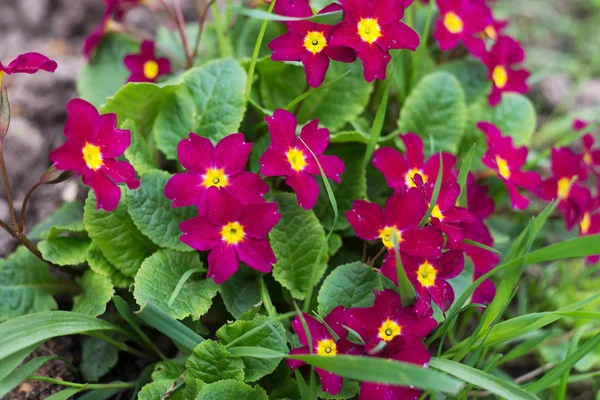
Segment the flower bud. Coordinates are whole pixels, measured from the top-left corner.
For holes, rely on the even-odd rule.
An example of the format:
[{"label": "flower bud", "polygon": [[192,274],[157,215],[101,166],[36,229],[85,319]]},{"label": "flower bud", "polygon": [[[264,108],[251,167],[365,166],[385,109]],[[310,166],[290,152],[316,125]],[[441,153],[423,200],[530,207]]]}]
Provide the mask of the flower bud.
[{"label": "flower bud", "polygon": [[2,83],[2,79],[3,72],[0,72],[0,141],[4,139],[4,138],[8,132],[10,121],[10,106],[6,87]]},{"label": "flower bud", "polygon": [[61,171],[57,170],[53,164],[44,172],[40,178],[40,183],[45,184],[57,184],[65,181],[71,177],[75,173],[72,171]]}]

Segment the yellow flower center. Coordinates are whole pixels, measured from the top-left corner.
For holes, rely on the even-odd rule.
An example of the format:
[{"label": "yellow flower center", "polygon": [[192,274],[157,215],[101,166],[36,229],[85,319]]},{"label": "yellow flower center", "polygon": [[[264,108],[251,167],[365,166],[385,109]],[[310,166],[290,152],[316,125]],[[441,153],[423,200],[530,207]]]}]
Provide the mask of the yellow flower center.
[{"label": "yellow flower center", "polygon": [[244,239],[244,229],[242,225],[237,222],[230,222],[223,227],[221,231],[221,235],[223,240],[229,245],[234,245],[240,242]]},{"label": "yellow flower center", "polygon": [[423,287],[430,287],[435,285],[435,281],[437,273],[437,270],[427,261],[426,261],[420,265],[417,274],[417,278]]},{"label": "yellow flower center", "polygon": [[591,224],[591,217],[589,212],[586,212],[583,217],[580,223],[581,233],[586,236],[589,231]]},{"label": "yellow flower center", "polygon": [[493,25],[488,25],[490,26],[485,27],[484,31],[487,36],[494,41],[497,40],[497,32]]},{"label": "yellow flower center", "polygon": [[204,178],[203,184],[206,188],[213,186],[219,188],[227,186],[228,182],[228,178],[225,174],[223,169],[208,169]]},{"label": "yellow flower center", "polygon": [[299,149],[294,148],[290,148],[286,154],[289,163],[292,169],[296,171],[300,171],[304,169],[307,165],[305,157],[303,151]]},{"label": "yellow flower center", "polygon": [[320,340],[317,345],[317,354],[321,356],[335,356],[337,353],[337,349],[335,341],[331,339],[323,339],[325,340]]},{"label": "yellow flower center", "polygon": [[502,66],[499,65],[494,68],[492,75],[492,78],[494,82],[494,83],[498,88],[503,89],[506,85],[508,81],[508,74],[506,69]]},{"label": "yellow flower center", "polygon": [[[588,152],[586,152],[588,151],[584,152],[583,159],[586,165],[591,166],[593,165],[593,159],[592,155]],[[0,78],[0,84],[1,82],[1,76]]]},{"label": "yellow flower center", "polygon": [[437,218],[440,222],[443,221],[444,217],[438,205],[435,205],[431,213],[431,217]]},{"label": "yellow flower center", "polygon": [[304,45],[305,49],[312,53],[314,55],[322,51],[327,45],[327,41],[323,33],[324,32],[313,31],[309,31],[306,36],[304,40]]},{"label": "yellow flower center", "polygon": [[444,24],[446,28],[449,32],[453,34],[457,34],[462,32],[464,28],[464,24],[462,19],[454,12],[450,11],[450,12],[446,13],[444,17]]},{"label": "yellow flower center", "polygon": [[563,199],[563,200],[569,197],[570,191],[570,179],[565,177],[562,177],[558,182],[558,186],[557,190],[559,198]]},{"label": "yellow flower center", "polygon": [[144,63],[143,68],[143,72],[145,77],[152,80],[156,78],[158,74],[159,70],[159,67],[157,62],[153,60],[149,60]]},{"label": "yellow flower center", "polygon": [[498,156],[496,156],[496,161],[498,169],[498,172],[502,178],[506,179],[510,179],[511,173],[506,160],[503,159]]},{"label": "yellow flower center", "polygon": [[393,236],[394,232],[395,232],[398,244],[402,241],[401,233],[397,230],[395,226],[391,226],[393,227],[385,227],[384,229],[380,230],[380,234],[379,236],[381,239],[383,243],[388,249],[392,249],[394,246],[393,240]]},{"label": "yellow flower center", "polygon": [[416,187],[416,183],[414,181],[414,177],[416,174],[420,174],[422,178],[424,183],[427,183],[428,178],[421,170],[416,168],[413,168],[407,172],[405,176],[405,183],[407,187]]},{"label": "yellow flower center", "polygon": [[379,328],[379,335],[378,333],[379,338],[385,341],[391,341],[395,337],[400,335],[402,331],[402,326],[393,321],[388,318]]},{"label": "yellow flower center", "polygon": [[85,163],[86,163],[87,167],[95,171],[96,171],[103,166],[103,158],[99,147],[86,142],[85,146],[84,146],[82,151]]},{"label": "yellow flower center", "polygon": [[362,18],[358,24],[358,33],[362,40],[372,45],[376,40],[382,36],[381,30],[377,19],[371,18]]},{"label": "yellow flower center", "polygon": [[0,71],[0,90],[1,88],[1,87],[3,79],[5,73],[4,71]]}]

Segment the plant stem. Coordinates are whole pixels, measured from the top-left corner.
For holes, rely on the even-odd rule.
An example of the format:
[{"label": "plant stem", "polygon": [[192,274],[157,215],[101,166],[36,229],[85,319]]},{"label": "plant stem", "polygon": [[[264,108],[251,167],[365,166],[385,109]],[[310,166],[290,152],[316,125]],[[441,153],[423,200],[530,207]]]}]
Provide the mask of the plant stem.
[{"label": "plant stem", "polygon": [[185,23],[181,12],[181,8],[178,0],[174,0],[176,7],[175,11],[167,4],[165,0],[159,0],[161,4],[170,17],[176,25],[179,33],[182,45],[183,50],[186,58],[186,67],[189,68],[193,65],[193,61],[190,54],[188,46],[187,36],[185,30]]},{"label": "plant stem", "polygon": [[269,316],[269,317],[273,317],[277,315],[277,313],[276,309],[273,304],[271,299],[267,288],[263,278],[261,276],[260,280],[261,294],[261,298],[264,306]]},{"label": "plant stem", "polygon": [[208,13],[211,6],[216,0],[209,0],[208,2],[202,11],[200,11],[200,6],[198,6],[199,17],[198,24],[198,32],[195,39],[194,50],[192,54],[194,62],[197,57],[199,50],[200,43],[203,30]]},{"label": "plant stem", "polygon": [[217,2],[212,4],[213,16],[217,37],[219,44],[220,53],[221,57],[231,56],[230,45],[227,38],[223,34],[219,6]]},{"label": "plant stem", "polygon": [[88,335],[95,337],[113,345],[119,349],[145,359],[151,359],[151,357],[144,353],[138,350],[127,345],[123,342],[118,341],[111,338],[101,333],[97,332],[89,332]]},{"label": "plant stem", "polygon": [[124,389],[134,387],[137,382],[119,382],[107,384],[87,384],[70,382],[59,379],[52,378],[44,376],[39,376],[33,375],[28,377],[27,376],[27,380],[32,380],[45,382],[52,383],[64,386],[76,388],[83,388],[93,390],[103,389],[120,388]]},{"label": "plant stem", "polygon": [[13,226],[12,230],[17,230],[17,222],[10,185],[5,161],[3,151],[3,144],[0,140],[0,166],[4,183],[6,189],[6,193],[9,210]]},{"label": "plant stem", "polygon": [[32,186],[28,191],[26,194],[22,204],[20,215],[20,219],[17,230],[17,234],[21,235],[23,234],[24,226],[24,221],[27,207],[29,199],[35,190],[43,183],[39,182],[38,182]]},{"label": "plant stem", "polygon": [[376,261],[387,249],[384,245],[379,251],[368,263],[369,266],[372,267]]},{"label": "plant stem", "polygon": [[[248,70],[248,74],[245,93],[246,101],[250,100],[250,96],[255,72],[257,60],[259,55],[261,46],[266,30],[268,22],[267,20],[264,20],[258,35],[253,51],[251,62]],[[270,5],[267,11],[268,13],[272,13],[276,0],[273,0]]]}]

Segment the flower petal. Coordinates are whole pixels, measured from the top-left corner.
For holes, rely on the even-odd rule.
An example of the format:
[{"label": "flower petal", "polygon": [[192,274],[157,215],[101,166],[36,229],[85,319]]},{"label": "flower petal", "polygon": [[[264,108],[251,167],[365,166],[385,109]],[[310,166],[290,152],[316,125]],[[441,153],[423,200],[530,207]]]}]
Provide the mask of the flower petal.
[{"label": "flower petal", "polygon": [[244,170],[246,166],[249,155],[252,148],[252,143],[246,142],[243,133],[234,133],[226,136],[217,143],[214,150],[214,163],[216,168],[223,169],[226,175],[234,175]]},{"label": "flower petal", "polygon": [[262,155],[259,162],[261,163],[260,173],[265,176],[286,176],[291,175],[294,173],[284,152],[281,150],[270,146]]},{"label": "flower petal", "polygon": [[293,188],[297,196],[298,204],[301,207],[308,210],[312,209],[315,205],[318,198],[320,189],[315,179],[309,174],[302,171],[291,175],[286,178],[286,184]]},{"label": "flower petal", "polygon": [[380,230],[384,228],[384,213],[382,208],[378,204],[372,203],[362,200],[353,201],[352,209],[346,212],[345,215],[353,229],[357,237],[366,240],[373,240],[379,237]]},{"label": "flower petal", "polygon": [[223,226],[230,222],[238,221],[240,217],[242,209],[242,204],[232,196],[224,190],[223,190],[213,186],[207,189],[207,201],[208,205],[207,214],[210,221],[217,225]]},{"label": "flower petal", "polygon": [[268,239],[254,239],[246,236],[241,242],[237,244],[237,252],[239,259],[250,267],[264,273],[271,273],[272,265],[276,263],[276,259]]},{"label": "flower petal", "polygon": [[180,238],[182,242],[199,251],[208,251],[220,245],[223,241],[221,234],[221,227],[210,222],[208,218],[205,216],[200,216],[181,222],[180,228],[183,233]]},{"label": "flower petal", "polygon": [[285,151],[294,146],[296,139],[295,135],[297,124],[297,120],[293,114],[283,109],[278,109],[273,113],[273,117],[264,117],[269,130],[272,144],[276,148]]},{"label": "flower petal", "polygon": [[278,212],[278,204],[273,202],[269,203],[261,204],[249,204],[244,206],[239,221],[244,228],[245,234],[253,238],[258,239],[265,238],[268,234],[278,222],[282,216]]},{"label": "flower petal", "polygon": [[93,189],[96,196],[97,209],[103,209],[109,212],[113,211],[118,206],[121,194],[121,189],[103,173],[99,171],[95,172],[89,169],[83,176],[83,183],[90,186]]},{"label": "flower petal", "polygon": [[206,210],[206,189],[203,183],[204,179],[200,174],[193,172],[185,172],[176,174],[170,178],[165,187],[164,193],[166,197],[172,201],[171,207],[176,208],[176,207],[199,206],[204,203],[202,209]]},{"label": "flower petal", "polygon": [[385,51],[375,43],[373,45],[365,44],[357,54],[358,58],[362,61],[364,70],[364,78],[369,83],[376,79],[385,80],[387,66],[392,57]]},{"label": "flower petal", "polygon": [[178,158],[183,167],[189,170],[204,174],[207,168],[213,168],[213,161],[214,147],[208,138],[202,137],[194,133],[190,133],[188,139],[183,139],[178,143],[177,150]]},{"label": "flower petal", "polygon": [[120,183],[125,182],[130,189],[137,189],[140,185],[140,181],[136,178],[136,174],[135,170],[131,164],[125,161],[117,161],[113,159],[105,159],[103,167],[99,170],[106,174],[116,183]]},{"label": "flower petal", "polygon": [[224,283],[229,278],[239,269],[239,263],[234,245],[228,245],[224,242],[221,242],[221,244],[212,250],[210,252],[208,256],[208,269],[207,278],[213,278],[216,284],[220,284]]},{"label": "flower petal", "polygon": [[398,151],[390,147],[382,147],[374,152],[373,157],[373,165],[383,174],[388,186],[392,188],[405,187],[405,176],[408,171],[408,165],[402,154]]},{"label": "flower petal", "polygon": [[262,180],[258,175],[247,171],[243,171],[228,178],[228,185],[223,188],[225,190],[243,204],[264,203],[263,195],[269,191],[269,185]]},{"label": "flower petal", "polygon": [[330,133],[328,129],[318,127],[319,122],[318,118],[310,122],[303,127],[301,131],[300,137],[306,144],[311,151],[317,156],[322,154],[327,148],[329,144],[330,137]]}]

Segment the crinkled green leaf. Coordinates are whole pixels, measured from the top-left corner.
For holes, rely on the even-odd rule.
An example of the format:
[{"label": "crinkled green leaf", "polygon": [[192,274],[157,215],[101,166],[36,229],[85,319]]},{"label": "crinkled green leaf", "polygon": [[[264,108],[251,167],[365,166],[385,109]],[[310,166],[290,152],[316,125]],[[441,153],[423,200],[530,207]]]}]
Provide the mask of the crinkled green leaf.
[{"label": "crinkled green leaf", "polygon": [[414,132],[423,139],[425,152],[429,154],[432,147],[435,152],[441,151],[456,152],[464,131],[467,120],[467,112],[464,93],[459,82],[453,75],[446,72],[435,72],[424,77],[411,92],[403,106],[398,123],[400,133]]},{"label": "crinkled green leaf", "polygon": [[92,316],[98,316],[102,314],[106,311],[106,306],[114,294],[114,288],[111,282],[110,278],[96,273],[91,270],[87,270],[81,278],[77,281],[83,290],[83,293],[74,297],[73,311]]},{"label": "crinkled green leaf", "polygon": [[367,144],[369,141],[369,136],[358,131],[344,131],[340,132],[330,135],[330,143],[334,144],[339,143],[356,143]]},{"label": "crinkled green leaf", "polygon": [[86,260],[86,255],[92,241],[86,237],[77,237],[59,237],[47,239],[40,242],[38,246],[41,253],[44,259],[54,264],[62,266],[83,264]]},{"label": "crinkled green leaf", "polygon": [[206,340],[198,345],[193,351],[186,364],[187,372],[191,378],[199,379],[206,383],[211,383],[225,379],[231,379],[241,381],[244,379],[244,364],[242,360],[232,356],[223,344],[210,340]]},{"label": "crinkled green leaf", "polygon": [[127,191],[122,189],[121,198],[118,206],[112,213],[96,209],[96,201],[94,193],[90,191],[84,209],[84,222],[89,235],[92,240],[101,250],[107,260],[125,275],[133,276],[144,260],[156,250],[156,246],[144,235],[139,231],[133,222],[127,210]]},{"label": "crinkled green leaf", "polygon": [[342,238],[340,235],[336,234],[332,234],[329,238],[328,243],[328,253],[329,257],[331,257],[337,253],[343,245]]},{"label": "crinkled green leaf", "polygon": [[47,264],[37,258],[28,249],[20,247],[7,258],[0,260],[0,321],[32,313],[51,310],[57,308],[57,304],[51,294],[68,289],[70,285],[57,280],[50,275]]},{"label": "crinkled green leaf", "polygon": [[[266,316],[257,316],[253,320],[247,321],[239,320],[233,323],[222,326],[216,333],[225,345],[233,347],[238,346],[254,346],[266,348],[284,353],[288,353],[287,341],[283,325],[279,322],[270,321]],[[250,357],[242,357],[245,367],[245,381],[249,382],[253,382],[273,372],[281,360],[281,358],[269,359],[261,359]]]},{"label": "crinkled green leaf", "polygon": [[[163,399],[165,394],[174,386],[174,379],[163,379],[146,384],[140,391],[137,398],[139,400],[159,400]],[[174,400],[173,396],[169,396],[169,400]]]},{"label": "crinkled green leaf", "polygon": [[264,400],[268,400],[267,392],[259,386],[253,387],[238,381],[232,380],[224,380],[204,386],[201,390],[195,400]]},{"label": "crinkled green leaf", "polygon": [[168,360],[166,361],[162,361],[154,365],[154,369],[151,375],[153,381],[156,381],[164,379],[175,379],[182,375],[185,371],[184,365],[181,364],[172,360]]},{"label": "crinkled green leaf", "polygon": [[260,303],[261,299],[260,276],[248,267],[242,266],[239,270],[221,286],[221,295],[227,309],[236,319],[240,319],[244,313],[248,312],[256,305]]},{"label": "crinkled green leaf", "polygon": [[181,234],[180,223],[197,215],[197,210],[193,207],[171,208],[171,201],[164,194],[164,188],[171,175],[166,172],[157,170],[146,174],[142,177],[140,189],[128,191],[128,211],[134,223],[141,232],[148,237],[158,246],[184,252],[193,250],[192,248],[179,240]]},{"label": "crinkled green leaf", "polygon": [[170,307],[168,302],[182,275],[191,268],[200,268],[203,264],[199,261],[197,253],[183,253],[171,250],[160,250],[144,261],[135,278],[135,285],[134,296],[138,304],[142,307],[149,302],[161,309],[175,319],[181,319],[191,316],[195,321],[207,312],[212,303],[212,299],[219,290],[219,286],[211,279],[205,279],[199,278],[199,274],[192,275],[185,283]]},{"label": "crinkled green leaf", "polygon": [[459,60],[442,64],[439,70],[450,73],[456,77],[460,83],[464,91],[467,104],[471,104],[483,97],[488,89],[490,85],[489,81],[487,77],[488,72],[486,66],[481,62],[474,60]]},{"label": "crinkled green leaf", "polygon": [[133,282],[133,278],[125,275],[111,264],[105,257],[100,249],[96,244],[93,243],[88,249],[86,256],[86,260],[92,271],[109,278],[114,286],[120,288],[128,288]]},{"label": "crinkled green leaf", "polygon": [[82,345],[82,361],[79,367],[84,379],[87,381],[96,382],[110,371],[118,362],[118,348],[111,344],[103,340],[93,337],[88,337],[83,340]]},{"label": "crinkled green leaf", "polygon": [[177,145],[182,139],[187,138],[190,132],[194,132],[216,142],[227,135],[236,132],[243,118],[245,110],[244,92],[246,80],[246,73],[237,61],[230,59],[224,59],[209,62],[200,67],[192,68],[182,75],[183,82],[179,90],[169,95],[165,99],[161,110],[154,123],[153,132],[158,147],[170,159],[177,159]]},{"label": "crinkled green leaf", "polygon": [[79,202],[72,202],[64,204],[59,208],[50,216],[34,227],[31,231],[27,233],[27,237],[31,240],[38,240],[46,237],[53,226],[73,226],[83,220],[83,204]]},{"label": "crinkled green leaf", "polygon": [[[273,269],[273,275],[276,280],[289,290],[294,298],[302,300],[306,297],[308,290],[313,290],[309,287],[311,272],[314,267],[320,248],[325,241],[325,233],[313,211],[306,210],[298,206],[296,196],[288,193],[280,193],[272,197],[279,205],[279,211],[282,216],[280,221],[269,234],[271,245],[278,260]],[[320,280],[327,266],[324,262],[315,275],[316,281]]]},{"label": "crinkled green leaf", "polygon": [[370,267],[361,262],[355,262],[350,264],[342,265],[333,270],[326,278],[321,287],[318,297],[318,308],[319,314],[323,317],[327,316],[333,309],[339,305],[349,308],[354,307],[368,307],[373,305],[374,297],[373,289],[380,288],[380,283],[379,274]]}]

